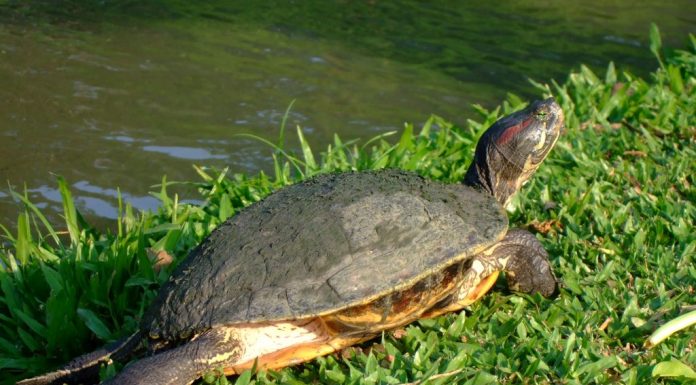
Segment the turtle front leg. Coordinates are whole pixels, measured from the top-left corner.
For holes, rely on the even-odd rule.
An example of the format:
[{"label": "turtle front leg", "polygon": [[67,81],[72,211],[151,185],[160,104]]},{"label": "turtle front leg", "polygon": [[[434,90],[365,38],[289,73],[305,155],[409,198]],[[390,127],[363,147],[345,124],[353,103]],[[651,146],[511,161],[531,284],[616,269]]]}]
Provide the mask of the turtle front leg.
[{"label": "turtle front leg", "polygon": [[243,348],[240,343],[233,328],[220,327],[203,333],[196,338],[177,347],[134,362],[128,365],[114,378],[103,383],[105,385],[148,385],[152,384],[169,385],[186,385],[192,383],[208,371],[228,366],[236,361],[242,354]]},{"label": "turtle front leg", "polygon": [[515,229],[509,231],[502,240],[472,258],[469,266],[464,269],[457,290],[424,314],[424,317],[432,317],[461,309],[480,299],[494,284],[500,272],[505,271],[509,289],[515,291],[529,293],[539,292],[546,297],[552,296],[557,291],[557,283],[548,260],[548,254],[534,235],[525,230]]},{"label": "turtle front leg", "polygon": [[551,297],[557,292],[557,281],[554,275],[548,258],[548,254],[536,237],[528,231],[519,229],[515,229],[509,231],[505,238],[500,242],[502,250],[499,252],[511,255],[505,269],[508,286],[511,290],[520,292],[531,293],[538,292],[546,297]]}]

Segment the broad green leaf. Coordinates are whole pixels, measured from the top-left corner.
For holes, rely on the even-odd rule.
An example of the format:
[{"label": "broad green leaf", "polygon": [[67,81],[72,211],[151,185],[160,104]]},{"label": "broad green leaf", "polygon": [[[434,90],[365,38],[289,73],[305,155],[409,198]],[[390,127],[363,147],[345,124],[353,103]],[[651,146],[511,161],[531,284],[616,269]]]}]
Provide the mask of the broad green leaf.
[{"label": "broad green leaf", "polygon": [[652,374],[653,377],[683,377],[689,379],[696,379],[696,371],[690,367],[680,361],[676,360],[671,360],[669,361],[664,361],[657,364],[653,367]]},{"label": "broad green leaf", "polygon": [[112,335],[108,328],[98,317],[95,313],[88,309],[84,308],[78,308],[77,312],[80,317],[85,323],[86,326],[98,337],[103,340],[107,340]]},{"label": "broad green leaf", "polygon": [[250,370],[246,370],[239,375],[239,376],[234,383],[236,385],[249,385],[251,381],[252,371]]},{"label": "broad green leaf", "polygon": [[74,204],[74,200],[73,199],[67,183],[63,177],[58,177],[57,179],[63,205],[63,213],[70,237],[72,246],[76,246],[79,244],[80,236],[80,231],[78,223],[78,214]]},{"label": "broad green leaf", "polygon": [[218,216],[221,221],[225,221],[235,213],[234,208],[231,202],[230,196],[226,193],[220,197],[220,201],[219,212]]},{"label": "broad green leaf", "polygon": [[650,32],[649,36],[650,42],[650,50],[657,59],[661,67],[663,67],[663,65],[660,51],[662,46],[661,35],[659,29],[655,23],[651,23],[650,28]]},{"label": "broad green leaf", "polygon": [[59,291],[63,290],[63,278],[60,273],[51,267],[41,262],[41,269],[44,277],[46,281],[50,287],[54,295]]},{"label": "broad green leaf", "polygon": [[300,139],[300,144],[304,159],[306,167],[305,171],[306,175],[312,175],[313,171],[317,169],[317,165],[312,151],[310,146],[305,137],[300,126],[297,126],[297,134],[299,141]]},{"label": "broad green leaf", "polygon": [[616,83],[617,79],[616,73],[615,66],[613,61],[610,61],[608,66],[607,69],[605,77],[605,83],[608,85],[612,85]]},{"label": "broad green leaf", "polygon": [[696,325],[696,310],[679,316],[667,322],[654,331],[645,342],[645,347],[652,347],[660,343],[673,334],[692,325]]}]

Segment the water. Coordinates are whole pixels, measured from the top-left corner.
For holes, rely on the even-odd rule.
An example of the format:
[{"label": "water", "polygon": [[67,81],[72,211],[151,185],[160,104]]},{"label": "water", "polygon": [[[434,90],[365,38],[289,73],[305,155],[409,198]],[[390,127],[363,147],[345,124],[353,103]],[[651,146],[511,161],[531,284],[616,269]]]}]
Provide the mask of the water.
[{"label": "water", "polygon": [[[422,123],[433,112],[463,125],[473,114],[470,104],[496,105],[511,91],[528,98],[536,94],[526,79],[563,81],[568,72],[583,62],[600,71],[612,59],[618,67],[643,76],[657,66],[647,47],[648,24],[653,20],[660,26],[666,47],[685,47],[687,32],[696,32],[696,4],[691,0],[665,2],[594,1],[518,2],[445,5],[406,1],[394,5],[377,2],[278,2],[193,5],[168,0],[151,9],[139,4],[92,10],[51,7],[0,8],[0,86],[0,179],[20,192],[26,187],[29,197],[45,209],[52,221],[59,222],[60,203],[54,175],[62,175],[69,181],[80,210],[91,220],[115,219],[117,188],[136,208],[153,209],[158,203],[149,193],[165,174],[169,180],[198,180],[191,164],[230,168],[234,172],[254,173],[269,168],[270,148],[237,134],[250,133],[275,140],[285,110],[294,99],[288,127],[300,126],[316,149],[322,149],[337,132],[343,139],[368,138],[382,132],[401,129],[404,122]],[[6,188],[0,188],[0,224],[13,225],[19,209]],[[183,191],[185,198],[195,198],[195,193]]]}]

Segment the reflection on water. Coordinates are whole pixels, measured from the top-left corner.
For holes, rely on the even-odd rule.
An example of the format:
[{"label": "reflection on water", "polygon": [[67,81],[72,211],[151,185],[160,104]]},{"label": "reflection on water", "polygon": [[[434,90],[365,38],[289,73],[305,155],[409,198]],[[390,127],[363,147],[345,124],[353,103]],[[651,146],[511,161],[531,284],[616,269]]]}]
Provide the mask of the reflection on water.
[{"label": "reflection on water", "polygon": [[[138,141],[138,140],[132,137],[124,135],[107,135],[103,137],[105,138],[103,139],[118,141],[118,142],[127,143],[132,143]],[[139,141],[146,142],[151,142],[148,140],[141,140]]]},{"label": "reflection on water", "polygon": [[144,151],[155,152],[168,155],[175,158],[190,160],[228,159],[228,155],[213,155],[209,150],[202,148],[198,148],[179,146],[145,146],[142,148]]},{"label": "reflection on water", "polygon": [[[102,218],[115,219],[118,217],[118,208],[117,201],[119,193],[117,189],[99,187],[83,180],[75,183],[71,186],[73,190],[76,205],[86,209],[88,214]],[[27,192],[40,199],[36,206],[41,209],[46,210],[57,211],[62,209],[62,202],[60,192],[54,185],[45,185],[30,189]],[[149,195],[141,196],[137,196],[127,193],[121,192],[122,199],[131,204],[135,209],[146,210],[158,207],[160,201],[154,197]]]},{"label": "reflection on water", "polygon": [[[582,61],[600,69],[611,59],[619,66],[644,75],[655,66],[645,43],[650,20],[660,23],[667,45],[681,45],[687,31],[694,30],[693,0],[654,4],[646,1],[588,2],[559,1],[554,8],[519,0],[498,4],[453,4],[446,6],[404,0],[397,6],[387,2],[316,2],[255,4],[176,5],[187,9],[174,9],[166,2],[146,19],[147,12],[105,13],[104,19],[49,23],[21,20],[0,24],[0,182],[9,181],[17,190],[26,184],[31,199],[44,205],[54,221],[60,206],[53,174],[63,175],[72,185],[79,208],[91,217],[115,218],[116,186],[136,208],[155,208],[158,202],[147,194],[165,173],[169,180],[198,180],[191,163],[253,173],[269,167],[270,148],[236,134],[251,133],[274,140],[288,105],[296,100],[288,119],[288,129],[300,125],[314,147],[321,150],[337,131],[344,139],[365,138],[402,127],[405,120],[419,124],[433,112],[462,124],[472,113],[470,103],[494,105],[510,91],[529,97],[534,93],[525,78],[530,77],[542,81],[562,77]],[[6,189],[0,192],[0,224],[12,224],[18,212]],[[154,14],[185,16],[176,18],[158,17]]]}]

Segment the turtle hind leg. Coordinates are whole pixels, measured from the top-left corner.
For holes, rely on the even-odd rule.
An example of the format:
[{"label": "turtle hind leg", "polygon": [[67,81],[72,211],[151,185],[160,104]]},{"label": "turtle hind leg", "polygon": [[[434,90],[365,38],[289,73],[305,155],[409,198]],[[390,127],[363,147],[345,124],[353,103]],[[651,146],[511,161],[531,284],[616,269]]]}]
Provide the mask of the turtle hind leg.
[{"label": "turtle hind leg", "polygon": [[133,362],[129,364],[115,377],[103,383],[103,385],[149,385],[153,384],[166,385],[186,385],[192,383],[207,371],[222,367],[227,367],[238,360],[243,350],[234,328],[227,328],[221,327],[206,331],[195,338],[179,346]]},{"label": "turtle hind leg", "polygon": [[546,297],[551,297],[557,293],[557,281],[554,275],[548,260],[548,254],[536,237],[528,231],[519,229],[515,229],[509,231],[505,238],[500,242],[504,248],[513,249],[509,251],[511,256],[506,265],[505,269],[508,286],[511,290],[520,292],[531,293],[538,292]]},{"label": "turtle hind leg", "polygon": [[17,385],[49,385],[72,384],[86,384],[99,382],[99,370],[101,365],[113,360],[119,361],[128,357],[131,353],[140,343],[142,338],[140,332],[136,332],[135,334],[110,344],[90,353],[85,354],[74,359],[58,370],[17,382]]}]

